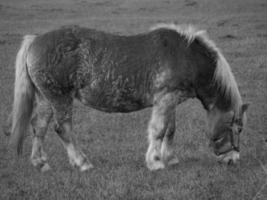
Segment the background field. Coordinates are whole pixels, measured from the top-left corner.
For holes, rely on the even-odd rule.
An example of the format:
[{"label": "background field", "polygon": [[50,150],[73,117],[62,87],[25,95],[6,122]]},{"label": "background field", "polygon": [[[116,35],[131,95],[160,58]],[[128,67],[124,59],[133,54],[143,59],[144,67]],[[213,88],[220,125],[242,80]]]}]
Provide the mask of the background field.
[{"label": "background field", "polygon": [[130,114],[108,114],[96,111],[76,103],[74,111],[74,128],[81,146],[94,165],[94,169],[85,173],[80,173],[69,165],[66,154],[59,140],[50,127],[45,147],[49,157],[49,162],[53,170],[47,173],[42,174],[31,166],[29,160],[31,145],[31,135],[27,137],[23,156],[19,161],[13,162],[8,152],[8,138],[1,131],[0,138],[0,199],[6,200],[11,199],[88,199],[92,200],[105,199],[167,200],[180,199],[235,199],[267,199],[267,146],[265,142],[267,136],[267,0],[261,0],[162,0],[45,0],[0,0],[0,125],[3,125],[6,118],[11,109],[14,77],[14,60],[23,35],[29,33],[42,33],[59,27],[63,25],[76,24],[121,34],[132,34],[147,31],[151,25],[160,22],[190,23],[207,30],[210,36],[222,50],[230,63],[244,100],[252,103],[248,113],[248,125],[242,136],[241,157],[240,163],[235,166],[226,166],[217,163],[208,147],[208,142],[205,136],[205,114],[199,102],[195,100],[190,100],[177,108],[175,150],[181,162],[176,166],[162,171],[148,172],[144,162],[144,155],[147,147],[146,136],[146,127],[150,114],[150,109]]}]

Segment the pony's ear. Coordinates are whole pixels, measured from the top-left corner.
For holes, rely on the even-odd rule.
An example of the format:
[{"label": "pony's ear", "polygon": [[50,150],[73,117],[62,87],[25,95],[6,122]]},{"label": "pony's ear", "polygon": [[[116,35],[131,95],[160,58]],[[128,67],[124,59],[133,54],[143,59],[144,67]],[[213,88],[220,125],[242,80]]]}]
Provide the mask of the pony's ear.
[{"label": "pony's ear", "polygon": [[242,114],[247,111],[248,108],[250,104],[248,103],[246,103],[242,105],[241,108],[241,112]]}]

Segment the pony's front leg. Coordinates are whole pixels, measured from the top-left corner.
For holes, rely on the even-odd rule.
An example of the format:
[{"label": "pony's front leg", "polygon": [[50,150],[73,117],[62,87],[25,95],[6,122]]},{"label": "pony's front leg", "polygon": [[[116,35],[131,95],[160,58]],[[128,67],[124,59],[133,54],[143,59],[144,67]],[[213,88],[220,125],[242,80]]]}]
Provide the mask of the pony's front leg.
[{"label": "pony's front leg", "polygon": [[72,117],[71,119],[72,111],[72,106],[67,106],[61,105],[63,106],[58,106],[54,107],[55,109],[55,113],[56,125],[55,130],[58,135],[60,138],[67,152],[69,159],[71,165],[74,166],[78,167],[80,171],[85,171],[90,169],[94,166],[90,163],[85,155],[79,147],[75,136],[72,131]]},{"label": "pony's front leg", "polygon": [[170,111],[169,116],[168,125],[165,133],[164,136],[161,147],[161,154],[163,162],[168,165],[174,165],[178,163],[179,162],[178,158],[174,155],[173,150],[173,140],[175,132],[175,109],[172,111]]},{"label": "pony's front leg", "polygon": [[[175,122],[174,118],[175,112],[175,95],[171,93],[156,98],[155,102],[153,107],[151,119],[148,126],[148,136],[149,146],[146,155],[146,161],[147,167],[151,170],[156,170],[165,168],[166,162],[169,158],[171,156],[171,152],[169,148],[169,138],[173,136],[175,126],[173,125]],[[170,135],[165,139],[164,139],[167,132]],[[165,144],[162,147],[162,141]]]}]

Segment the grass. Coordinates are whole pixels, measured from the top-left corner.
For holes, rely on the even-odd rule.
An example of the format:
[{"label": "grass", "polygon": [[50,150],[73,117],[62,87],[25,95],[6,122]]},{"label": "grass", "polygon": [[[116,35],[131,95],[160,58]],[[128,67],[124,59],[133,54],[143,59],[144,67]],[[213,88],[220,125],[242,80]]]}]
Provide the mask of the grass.
[{"label": "grass", "polygon": [[99,112],[76,103],[74,110],[74,129],[82,148],[96,168],[86,173],[81,173],[71,167],[68,162],[66,153],[51,127],[48,132],[45,148],[49,156],[49,162],[54,170],[43,174],[32,167],[29,161],[29,157],[31,150],[31,138],[30,133],[26,140],[24,153],[21,159],[15,160],[8,152],[8,137],[0,133],[0,199],[90,199],[94,200],[107,199],[169,200],[176,199],[236,199],[247,199],[262,200],[267,199],[267,145],[265,141],[267,132],[267,84],[266,80],[267,74],[266,57],[267,34],[266,15],[267,3],[263,0],[238,0],[234,1],[190,0],[181,1],[167,0],[148,0],[144,1],[138,0],[91,1],[81,0],[49,0],[45,1],[37,0],[16,1],[12,0],[2,0],[0,4],[0,107],[1,112],[0,119],[2,126],[11,109],[14,69],[13,65],[16,53],[23,35],[29,33],[41,33],[68,24],[77,24],[121,34],[132,34],[146,31],[153,23],[175,21],[179,23],[191,23],[207,30],[210,35],[222,50],[231,65],[242,95],[245,101],[251,102],[248,114],[248,126],[242,135],[241,162],[235,166],[226,166],[217,163],[207,145],[205,122],[205,114],[199,102],[195,100],[191,100],[180,105],[177,109],[175,147],[175,151],[181,162],[176,166],[161,171],[151,172],[145,167],[144,156],[147,147],[146,134],[146,127],[150,114],[150,109],[128,114],[110,114]]}]

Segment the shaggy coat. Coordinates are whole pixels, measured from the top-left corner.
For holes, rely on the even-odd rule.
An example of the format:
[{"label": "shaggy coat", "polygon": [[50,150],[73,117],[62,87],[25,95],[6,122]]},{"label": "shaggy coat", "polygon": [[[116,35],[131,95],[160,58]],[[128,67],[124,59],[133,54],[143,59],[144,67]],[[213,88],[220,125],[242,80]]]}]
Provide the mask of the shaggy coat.
[{"label": "shaggy coat", "polygon": [[[173,155],[172,149],[173,137],[175,130],[175,107],[182,102],[189,98],[198,98],[208,113],[209,128],[213,136],[211,137],[216,155],[235,161],[239,158],[239,131],[245,122],[245,112],[248,105],[243,105],[236,82],[229,65],[222,54],[216,46],[208,37],[205,32],[196,30],[191,26],[182,26],[161,24],[155,27],[150,32],[129,36],[123,36],[76,26],[66,27],[43,34],[26,36],[18,53],[16,63],[16,74],[12,126],[12,140],[19,154],[22,149],[22,142],[30,120],[33,127],[34,137],[32,154],[31,158],[33,165],[48,169],[47,158],[42,147],[47,127],[53,115],[56,123],[55,130],[61,139],[67,151],[71,164],[79,167],[81,171],[91,168],[92,166],[78,146],[72,131],[72,108],[73,100],[77,99],[86,105],[105,112],[131,112],[153,106],[151,119],[148,126],[148,133],[149,145],[146,155],[147,167],[152,170],[163,168],[167,165],[176,163],[177,159]],[[32,117],[33,107],[36,111]]]}]

